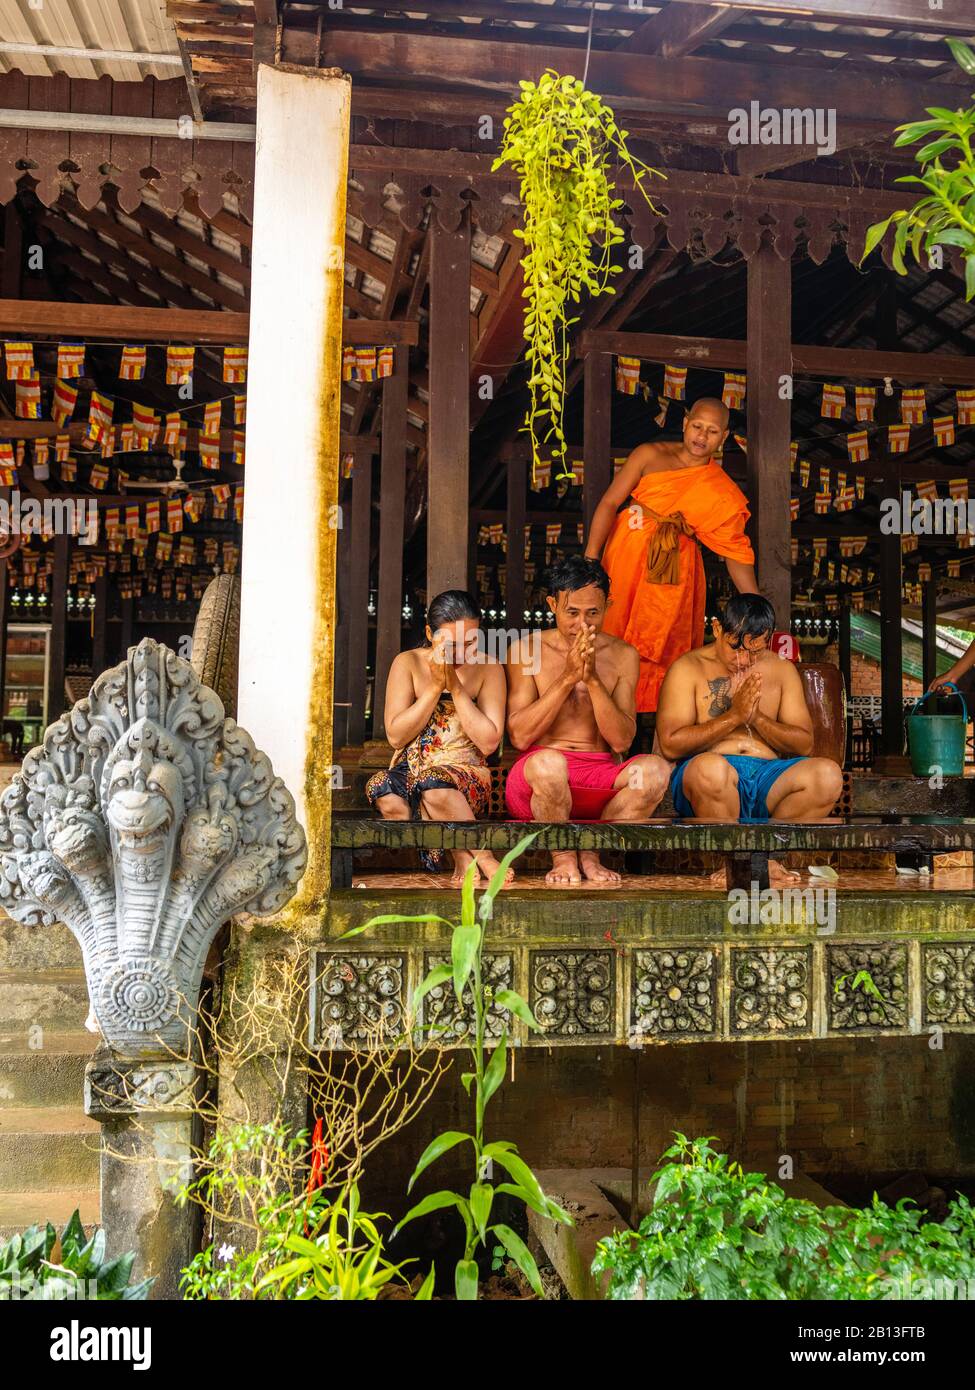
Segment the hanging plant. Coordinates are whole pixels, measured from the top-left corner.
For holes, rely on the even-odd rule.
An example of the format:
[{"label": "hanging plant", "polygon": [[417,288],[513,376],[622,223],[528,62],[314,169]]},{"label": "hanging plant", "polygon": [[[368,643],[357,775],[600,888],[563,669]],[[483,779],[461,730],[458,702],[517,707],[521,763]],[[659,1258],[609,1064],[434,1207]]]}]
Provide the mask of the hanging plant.
[{"label": "hanging plant", "polygon": [[[903,176],[896,182],[922,185],[928,192],[910,210],[900,210],[868,229],[863,260],[883,239],[892,224],[895,228],[891,257],[896,272],[907,274],[904,255],[908,248],[920,265],[922,253],[930,253],[935,246],[958,246],[964,259],[966,300],[972,301],[975,291],[975,104],[965,109],[926,108],[930,119],[898,126],[895,148],[924,141],[914,157],[921,167],[921,176]],[[975,51],[965,43],[952,39],[947,40],[956,62],[968,76],[975,76]]]},{"label": "hanging plant", "polygon": [[584,293],[594,296],[614,292],[609,280],[621,269],[613,263],[612,249],[625,238],[614,217],[624,202],[615,196],[610,160],[626,168],[653,212],[658,211],[642,184],[648,175],[659,174],[628,151],[628,133],[617,126],[613,111],[578,79],[546,70],[537,84],[521,81],[521,96],[505,117],[502,148],[492,168],[510,165],[519,177],[524,227],[514,232],[526,246],[523,255],[526,354],[530,400],[524,427],[532,439],[533,473],[546,446],[562,477],[568,476],[563,420],[568,346],[567,329],[578,320],[568,315]]}]

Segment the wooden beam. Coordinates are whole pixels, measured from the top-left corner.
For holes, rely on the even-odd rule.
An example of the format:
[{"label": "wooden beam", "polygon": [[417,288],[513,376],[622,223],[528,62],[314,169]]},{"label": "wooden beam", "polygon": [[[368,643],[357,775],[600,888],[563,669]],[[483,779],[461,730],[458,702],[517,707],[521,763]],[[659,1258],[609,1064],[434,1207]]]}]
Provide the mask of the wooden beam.
[{"label": "wooden beam", "polygon": [[[32,336],[71,337],[152,343],[181,342],[201,344],[246,344],[248,335],[248,313],[227,310],[218,311],[79,304],[29,300],[0,299],[0,333]],[[356,346],[414,345],[418,342],[419,326],[417,322],[344,319],[343,343]]]},{"label": "wooden beam", "polygon": [[[879,544],[881,666],[881,728],[879,771],[894,772],[901,764],[904,748],[903,707],[903,677],[902,590],[903,566],[901,534],[881,532]],[[897,318],[896,293],[892,274],[888,272],[888,282],[877,304],[875,338],[880,348],[889,348],[897,339]],[[881,501],[888,497],[900,498],[899,461],[881,444],[881,458],[890,468],[892,476],[882,491]],[[876,417],[879,424],[894,423],[899,417],[897,399],[880,393],[876,407]]]},{"label": "wooden beam", "polygon": [[371,515],[372,459],[369,454],[356,459],[352,479],[351,529],[354,540],[350,553],[349,600],[349,709],[348,738],[350,745],[359,746],[365,741],[369,619],[368,613]]},{"label": "wooden beam", "polygon": [[[746,107],[759,91],[765,106],[782,109],[812,105],[834,109],[838,115],[863,116],[863,90],[843,73],[789,63],[778,67],[765,64],[694,57],[668,59],[636,53],[593,50],[589,56],[588,84],[621,111],[626,110],[622,97],[642,111],[705,115],[727,120],[729,108]],[[344,68],[355,79],[401,78],[405,71],[415,83],[465,84],[487,90],[514,91],[521,80],[537,81],[548,67],[581,79],[586,65],[585,48],[550,44],[536,45],[454,38],[448,43],[433,35],[331,30],[322,35],[322,64]],[[875,120],[902,123],[905,113],[938,104],[953,109],[959,104],[959,87],[878,74],[870,84],[870,107]],[[317,48],[316,34],[285,34],[285,55],[291,62],[311,58]],[[956,21],[957,32],[970,24]]]},{"label": "wooden beam", "polygon": [[427,602],[444,589],[468,587],[467,558],[469,475],[469,359],[470,226],[466,219],[456,231],[445,231],[434,213],[430,234],[430,322],[429,347],[430,416],[428,433],[427,554]]},{"label": "wooden beam", "polygon": [[781,377],[791,374],[791,259],[781,259],[769,245],[763,245],[747,263],[747,376],[748,490],[760,588],[773,605],[778,628],[789,631],[791,614],[790,473],[788,465],[791,431],[791,398],[783,398],[780,388]]},{"label": "wooden beam", "polygon": [[405,532],[406,452],[406,419],[409,361],[407,348],[397,348],[394,354],[394,373],[382,383],[382,447],[380,485],[379,548],[373,734],[375,738],[385,737],[384,712],[385,692],[390,666],[401,648],[403,591],[403,549]]},{"label": "wooden beam", "polygon": [[697,4],[669,5],[648,19],[618,46],[629,52],[659,55],[665,58],[677,58],[686,56],[705,43],[717,38],[737,17],[735,10],[728,5]]},{"label": "wooden beam", "polygon": [[925,691],[937,675],[937,581],[933,579],[923,583],[922,604],[922,684]]},{"label": "wooden beam", "polygon": [[4,208],[4,235],[2,276],[0,276],[0,291],[6,298],[19,298],[21,292],[23,268],[23,224],[17,199],[13,198]]},{"label": "wooden beam", "polygon": [[[941,383],[962,386],[975,386],[975,358],[946,354],[892,352],[826,347],[793,343],[790,350],[795,374],[833,377],[882,379],[888,375],[902,383]],[[719,370],[744,371],[747,364],[747,343],[743,340],[701,338],[601,330],[583,331],[576,342],[576,352],[581,358],[592,352],[629,355],[663,363],[677,363]]]},{"label": "wooden beam", "polygon": [[[742,177],[755,177],[820,158],[823,153],[818,145],[796,144],[738,146],[736,152],[736,172]],[[849,119],[837,122],[834,145],[830,155],[876,143],[891,144],[891,135],[879,129],[876,124],[868,124]]]},{"label": "wooden beam", "polygon": [[108,582],[107,573],[103,571],[96,579],[94,587],[95,604],[93,622],[92,657],[93,675],[96,679],[108,666],[106,642],[107,634]]},{"label": "wooden beam", "polygon": [[526,591],[524,561],[524,529],[526,522],[526,504],[527,470],[524,459],[513,459],[508,461],[506,468],[507,502],[506,511],[506,533],[507,537],[505,603],[508,627],[520,630],[524,624],[524,616]]},{"label": "wooden beam", "polygon": [[[934,30],[953,34],[972,35],[972,18],[970,13],[962,13],[962,6],[954,13],[940,7],[935,10],[927,0],[760,0],[722,0],[730,9],[747,12],[760,11],[806,21],[819,20],[853,25],[860,24],[878,28],[917,30]],[[697,9],[699,0],[671,0],[671,5],[690,5]]]}]

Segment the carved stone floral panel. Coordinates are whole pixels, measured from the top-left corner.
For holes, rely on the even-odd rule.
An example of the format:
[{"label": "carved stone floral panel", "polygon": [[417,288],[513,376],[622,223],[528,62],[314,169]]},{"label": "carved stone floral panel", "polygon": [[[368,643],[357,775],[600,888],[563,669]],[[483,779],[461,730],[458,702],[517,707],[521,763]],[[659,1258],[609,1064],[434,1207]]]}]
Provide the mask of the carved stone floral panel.
[{"label": "carved stone floral panel", "polygon": [[321,952],[318,958],[315,1034],[318,1043],[327,1047],[374,1045],[403,1031],[406,1014],[406,959],[405,954],[345,953]]},{"label": "carved stone floral panel", "polygon": [[633,1035],[666,1038],[712,1035],[717,1029],[717,989],[718,973],[716,952],[708,947],[638,949],[634,952],[630,1028]]},{"label": "carved stone floral panel", "polygon": [[812,1027],[812,957],[810,947],[747,947],[731,948],[730,1014],[732,1034],[751,1033],[773,1036],[810,1031]]},{"label": "carved stone floral panel", "polygon": [[[427,1033],[444,1042],[466,1041],[474,1025],[473,1003],[470,982],[465,986],[460,1005],[451,980],[428,991],[422,1002],[422,1026]],[[482,957],[482,980],[489,992],[513,988],[514,957],[509,953],[493,953],[485,952]],[[485,1018],[485,1034],[488,1039],[498,1039],[509,1015],[505,1011],[490,1003]],[[449,956],[429,953],[425,958],[425,971],[449,962]]]},{"label": "carved stone floral panel", "polygon": [[829,1029],[833,1031],[866,1030],[885,1030],[907,1027],[908,975],[907,948],[903,943],[879,943],[873,944],[836,944],[827,946],[826,1000]]},{"label": "carved stone floral panel", "polygon": [[975,1025],[975,943],[923,943],[921,948],[922,1002],[922,1017],[924,1025],[936,1024],[962,1026]]},{"label": "carved stone floral panel", "polygon": [[556,1037],[610,1037],[615,1032],[615,960],[612,951],[547,950],[530,952],[530,1006],[544,1033]]}]

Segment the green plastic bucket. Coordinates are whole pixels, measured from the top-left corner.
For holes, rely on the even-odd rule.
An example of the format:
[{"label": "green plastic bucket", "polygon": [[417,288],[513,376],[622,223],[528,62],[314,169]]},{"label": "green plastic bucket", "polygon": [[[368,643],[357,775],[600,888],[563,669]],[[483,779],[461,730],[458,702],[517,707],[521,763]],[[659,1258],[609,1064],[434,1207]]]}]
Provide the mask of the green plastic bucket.
[{"label": "green plastic bucket", "polygon": [[942,688],[953,691],[961,701],[963,714],[951,716],[919,714],[921,706],[932,692],[928,692],[917,701],[906,721],[912,770],[916,776],[928,777],[937,772],[947,776],[964,776],[965,750],[968,715],[966,701],[955,684],[947,682]]}]

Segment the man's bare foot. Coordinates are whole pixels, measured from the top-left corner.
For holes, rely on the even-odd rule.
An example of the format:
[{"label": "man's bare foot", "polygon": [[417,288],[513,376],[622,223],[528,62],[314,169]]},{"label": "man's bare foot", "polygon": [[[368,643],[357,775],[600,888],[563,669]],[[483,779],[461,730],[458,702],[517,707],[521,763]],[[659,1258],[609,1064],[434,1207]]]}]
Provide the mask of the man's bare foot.
[{"label": "man's bare foot", "polygon": [[453,853],[453,862],[454,866],[452,875],[449,881],[449,886],[453,888],[462,888],[467,872],[472,863],[475,862],[474,888],[482,886],[484,881],[479,867],[474,859],[473,855],[468,852],[454,852]]},{"label": "man's bare foot", "polygon": [[548,886],[557,887],[565,887],[580,884],[582,880],[576,853],[570,851],[552,853],[553,864],[552,869],[547,873],[545,882]]},{"label": "man's bare foot", "polygon": [[[769,887],[781,887],[791,885],[799,881],[801,876],[797,871],[789,870],[777,860],[769,859]],[[709,875],[709,882],[712,888],[725,889],[730,887],[730,869],[728,865],[723,865]]]},{"label": "man's bare foot", "polygon": [[[485,886],[493,877],[500,867],[499,863],[493,855],[480,851],[475,854],[479,872],[485,881]],[[515,871],[513,866],[508,866],[501,888],[509,888],[514,881]]]},{"label": "man's bare foot", "polygon": [[775,887],[790,885],[800,881],[801,876],[799,872],[790,870],[777,860],[769,859],[769,878],[770,886]]},{"label": "man's bare foot", "polygon": [[617,872],[602,865],[597,852],[585,851],[578,854],[582,872],[586,879],[596,884],[617,884],[621,882],[621,875]]}]

